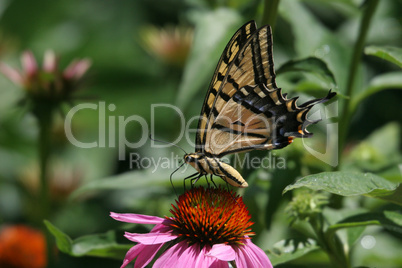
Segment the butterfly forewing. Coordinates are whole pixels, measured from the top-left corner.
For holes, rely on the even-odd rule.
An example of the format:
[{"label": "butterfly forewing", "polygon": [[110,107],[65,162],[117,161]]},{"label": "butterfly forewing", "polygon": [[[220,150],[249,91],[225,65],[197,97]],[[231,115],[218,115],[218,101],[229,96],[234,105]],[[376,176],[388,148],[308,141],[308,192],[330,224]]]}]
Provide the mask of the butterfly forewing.
[{"label": "butterfly forewing", "polygon": [[275,75],[273,67],[271,27],[267,26],[257,30],[256,26],[254,22],[249,22],[239,29],[232,38],[225,50],[219,62],[203,105],[196,138],[196,151],[203,152],[205,146],[207,133],[212,127],[213,122],[226,104],[237,91],[242,87],[246,85],[256,85],[262,83],[268,86],[268,88],[276,88]]},{"label": "butterfly forewing", "polygon": [[[216,68],[207,93],[201,112],[200,119],[198,123],[196,138],[196,151],[203,151],[203,146],[205,143],[204,135],[206,128],[207,119],[212,111],[213,109],[213,104],[216,97],[223,84],[224,79],[232,65],[233,61],[237,57],[242,46],[250,37],[250,35],[256,31],[257,27],[254,21],[250,21],[241,27],[233,36],[225,48],[224,52],[223,52]],[[217,114],[217,110],[213,112]]]}]

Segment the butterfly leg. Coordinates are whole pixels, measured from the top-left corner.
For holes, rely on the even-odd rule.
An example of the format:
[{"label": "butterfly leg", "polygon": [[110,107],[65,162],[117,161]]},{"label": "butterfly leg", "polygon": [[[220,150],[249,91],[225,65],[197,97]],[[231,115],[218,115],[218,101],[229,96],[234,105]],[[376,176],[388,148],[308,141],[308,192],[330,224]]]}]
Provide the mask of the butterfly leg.
[{"label": "butterfly leg", "polygon": [[191,182],[196,178],[194,177],[198,175],[201,174],[197,172],[183,179],[183,185],[184,189],[186,189],[186,185],[184,184],[186,184],[186,180],[189,180],[189,178]]},{"label": "butterfly leg", "polygon": [[203,175],[204,174],[199,174],[198,176],[191,179],[191,187],[193,188],[195,184]]},{"label": "butterfly leg", "polygon": [[227,180],[225,180],[227,189],[230,193],[230,191],[229,184]]},{"label": "butterfly leg", "polygon": [[211,173],[210,178],[210,179],[215,188],[218,188],[213,179],[213,175]]},{"label": "butterfly leg", "polygon": [[208,180],[207,174],[204,175],[207,183],[208,188],[210,188],[210,184]]}]

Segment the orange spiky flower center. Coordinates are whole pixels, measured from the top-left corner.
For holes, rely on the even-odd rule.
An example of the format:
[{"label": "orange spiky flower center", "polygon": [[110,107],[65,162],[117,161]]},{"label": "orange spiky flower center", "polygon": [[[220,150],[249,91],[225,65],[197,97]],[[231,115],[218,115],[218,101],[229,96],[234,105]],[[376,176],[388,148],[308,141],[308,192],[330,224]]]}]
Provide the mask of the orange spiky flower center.
[{"label": "orange spiky flower center", "polygon": [[189,244],[197,244],[201,246],[219,244],[223,243],[233,245],[241,245],[243,240],[255,234],[251,230],[250,226],[255,224],[249,220],[251,217],[241,197],[221,188],[206,188],[201,187],[191,189],[179,197],[178,202],[176,199],[176,206],[172,204],[171,212],[174,216],[168,219],[172,221],[171,226],[180,239],[188,241]]}]

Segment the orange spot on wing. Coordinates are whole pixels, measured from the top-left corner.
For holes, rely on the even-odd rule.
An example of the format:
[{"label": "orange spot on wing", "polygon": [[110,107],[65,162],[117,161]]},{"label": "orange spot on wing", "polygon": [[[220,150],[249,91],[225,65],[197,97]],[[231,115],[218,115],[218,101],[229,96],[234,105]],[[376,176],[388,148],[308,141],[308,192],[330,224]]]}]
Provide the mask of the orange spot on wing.
[{"label": "orange spot on wing", "polygon": [[298,132],[303,135],[304,135],[304,133],[302,129],[302,128],[301,124],[298,128]]}]

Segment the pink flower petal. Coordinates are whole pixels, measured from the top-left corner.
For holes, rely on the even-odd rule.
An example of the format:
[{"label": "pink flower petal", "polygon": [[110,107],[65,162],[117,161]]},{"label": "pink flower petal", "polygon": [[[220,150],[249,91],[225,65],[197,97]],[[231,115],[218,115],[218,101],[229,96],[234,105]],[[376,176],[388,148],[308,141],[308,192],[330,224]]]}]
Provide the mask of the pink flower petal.
[{"label": "pink flower petal", "polygon": [[191,246],[186,245],[188,246],[187,247],[183,252],[178,254],[179,261],[176,263],[176,267],[179,268],[196,267],[200,268],[205,267],[218,268],[222,267],[223,268],[228,268],[228,263],[224,261],[221,261],[213,257],[209,257],[204,254],[205,250],[201,252],[199,244],[195,244]]},{"label": "pink flower petal", "polygon": [[201,248],[201,253],[196,257],[195,263],[193,267],[198,268],[202,268],[206,267],[213,268],[228,268],[229,266],[228,262],[220,260],[212,256],[208,256],[207,254],[211,251],[211,247],[207,246],[204,246],[202,250]]},{"label": "pink flower petal", "polygon": [[[147,245],[140,243],[130,249],[127,253],[123,263],[122,267],[124,267],[134,259],[137,258],[134,266],[135,268],[140,267],[145,267],[155,256],[160,249],[165,243],[158,241]],[[167,232],[171,232],[171,227],[163,224],[157,224],[151,231],[150,233],[146,234],[134,234],[126,233],[126,237],[132,240],[129,236],[133,235],[142,236],[152,236],[150,235],[157,236],[164,236]],[[111,213],[115,216],[119,216],[117,213]],[[174,240],[176,237],[174,235]]]},{"label": "pink flower petal", "polygon": [[229,266],[228,262],[217,259],[215,259],[209,267],[214,268],[228,268]]},{"label": "pink flower petal", "polygon": [[165,252],[162,256],[158,258],[154,264],[153,268],[171,268],[185,268],[189,267],[196,268],[202,268],[207,267],[216,268],[220,267],[224,268],[228,268],[228,263],[224,262],[212,257],[205,256],[206,251],[205,247],[201,251],[199,245],[196,244],[189,247],[186,241],[182,241],[177,244],[173,246]]},{"label": "pink flower petal", "polygon": [[91,62],[89,59],[85,59],[81,60],[73,60],[66,68],[63,73],[64,77],[67,79],[73,79],[77,80],[81,78],[87,71],[90,67],[92,63]]},{"label": "pink flower petal", "polygon": [[149,245],[144,247],[144,251],[143,249],[135,261],[135,263],[134,268],[140,268],[144,267],[151,262],[157,253],[164,244],[160,244],[158,245]]},{"label": "pink flower petal", "polygon": [[141,251],[147,246],[139,244],[138,245],[131,247],[126,254],[122,266],[121,264],[121,268],[122,268],[129,264],[132,260],[136,258]]},{"label": "pink flower petal", "polygon": [[38,69],[35,57],[31,51],[26,51],[22,53],[21,60],[23,68],[23,69],[25,73],[28,77],[32,77],[33,76],[37,73]]},{"label": "pink flower petal", "polygon": [[13,68],[6,64],[0,62],[0,72],[1,72],[9,79],[14,83],[20,86],[22,86],[24,81],[23,78],[22,74],[17,70]]},{"label": "pink flower petal", "polygon": [[251,267],[260,268],[264,268],[262,267],[257,265],[253,258],[251,258],[240,249],[238,248],[236,248],[236,257],[235,261],[238,268],[244,268]]},{"label": "pink flower petal", "polygon": [[123,268],[136,258],[137,258],[136,262],[135,263],[135,268],[140,267],[145,267],[153,258],[157,253],[159,250],[163,245],[164,244],[156,245],[145,245],[139,244],[129,249],[129,251],[127,252],[122,265],[121,264],[121,268]]},{"label": "pink flower petal", "polygon": [[43,66],[43,70],[46,72],[52,73],[56,72],[57,68],[57,58],[53,50],[47,50],[44,55]]},{"label": "pink flower petal", "polygon": [[196,257],[200,252],[199,246],[196,243],[195,245],[189,246],[187,244],[187,247],[182,253],[180,257],[180,261],[176,264],[177,268],[182,268],[193,267],[195,263]]},{"label": "pink flower petal", "polygon": [[206,256],[210,256],[218,258],[219,260],[226,261],[231,261],[235,260],[235,258],[236,254],[234,250],[231,246],[223,244],[215,244],[212,248],[206,255]]},{"label": "pink flower petal", "polygon": [[236,264],[238,268],[243,268],[241,267],[248,268],[246,267],[267,268],[272,268],[272,265],[269,260],[266,254],[259,248],[252,243],[249,239],[246,239],[242,242],[244,242],[244,246],[242,246],[235,248],[236,253]]},{"label": "pink flower petal", "polygon": [[179,257],[188,246],[186,242],[185,241],[181,241],[170,248],[161,255],[156,261],[153,266],[155,268],[176,268],[178,263],[179,263]]},{"label": "pink flower petal", "polygon": [[152,229],[150,233],[171,233],[172,231],[172,227],[165,221],[160,224],[155,225],[153,229]]},{"label": "pink flower petal", "polygon": [[207,252],[209,252],[211,248],[207,246],[204,246],[201,250],[200,254],[196,257],[194,267],[195,268],[209,267],[209,264],[212,263],[213,258],[211,257],[206,256]]},{"label": "pink flower petal", "polygon": [[165,219],[156,216],[152,216],[137,214],[124,213],[122,214],[112,212],[111,211],[110,216],[116,220],[124,222],[132,223],[145,224],[157,224],[162,223]]},{"label": "pink flower petal", "polygon": [[125,232],[125,236],[126,238],[132,241],[143,244],[148,245],[158,244],[167,242],[173,240],[177,238],[177,235],[173,235],[170,233],[152,233],[154,232],[144,234],[132,233]]},{"label": "pink flower petal", "polygon": [[258,260],[262,267],[272,268],[273,267],[268,257],[264,251],[260,248],[254,244],[252,243],[250,239],[245,239],[245,251],[247,251],[250,255],[253,254],[254,254],[256,259]]}]

